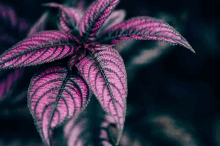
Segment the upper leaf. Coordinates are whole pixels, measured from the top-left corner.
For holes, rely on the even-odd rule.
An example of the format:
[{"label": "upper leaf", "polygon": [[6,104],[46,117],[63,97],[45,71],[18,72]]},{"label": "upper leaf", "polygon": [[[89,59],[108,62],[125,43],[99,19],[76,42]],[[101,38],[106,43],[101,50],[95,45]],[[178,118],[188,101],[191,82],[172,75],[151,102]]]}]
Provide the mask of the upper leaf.
[{"label": "upper leaf", "polygon": [[30,36],[36,33],[44,30],[46,24],[49,14],[49,12],[47,11],[43,13],[43,14],[37,22],[33,25],[28,34],[28,36]]},{"label": "upper leaf", "polygon": [[183,46],[189,49],[193,52],[195,52],[185,38],[182,37],[175,29],[165,22],[164,21],[149,17],[136,17],[138,18],[133,18],[131,19],[116,25],[112,27],[107,31],[100,35],[95,41],[101,42],[114,44],[122,40],[134,39],[141,40],[160,40],[168,42],[172,44],[178,44]]},{"label": "upper leaf", "polygon": [[40,133],[42,139],[46,145],[50,145],[50,138],[52,134],[52,129],[66,122],[70,118],[80,113],[86,106],[90,98],[90,93],[91,93],[87,84],[82,77],[78,74],[69,72],[65,66],[58,64],[59,65],[54,64],[54,65],[49,67],[45,67],[41,70],[33,77],[29,87],[28,96],[28,101],[29,109],[33,117],[39,133]]},{"label": "upper leaf", "polygon": [[76,38],[69,34],[64,33],[59,31],[45,31],[35,34],[28,38],[20,42],[15,45],[10,49],[4,52],[0,57],[0,69],[10,68],[24,66],[28,66],[40,64],[47,62],[49,62],[60,59],[73,54],[74,50],[79,43],[80,43]]},{"label": "upper leaf", "polygon": [[96,49],[94,52],[90,53],[90,56],[87,56],[79,62],[76,66],[87,82],[95,95],[98,99],[104,110],[108,113],[114,116],[117,126],[119,130],[118,140],[117,143],[119,142],[122,132],[124,125],[126,109],[127,86],[127,77],[125,67],[122,59],[118,52],[112,48],[107,46],[103,46],[101,47]]},{"label": "upper leaf", "polygon": [[60,4],[52,3],[47,3],[49,4],[44,4],[44,6],[54,7],[57,8],[61,9],[59,18],[60,20],[59,25],[58,25],[60,30],[66,32],[70,32],[76,30],[78,30],[78,25],[79,25],[83,14],[82,13],[82,12],[74,8],[64,6]]},{"label": "upper leaf", "polygon": [[119,23],[123,22],[126,14],[124,10],[120,10],[112,12],[112,14],[107,18],[102,27],[101,26],[96,35],[98,36],[103,32],[107,30],[113,26]]},{"label": "upper leaf", "polygon": [[89,7],[84,16],[81,23],[80,35],[83,37],[84,41],[91,40],[95,37],[96,33],[103,24],[108,17],[114,9],[119,2],[119,0],[97,0]]}]

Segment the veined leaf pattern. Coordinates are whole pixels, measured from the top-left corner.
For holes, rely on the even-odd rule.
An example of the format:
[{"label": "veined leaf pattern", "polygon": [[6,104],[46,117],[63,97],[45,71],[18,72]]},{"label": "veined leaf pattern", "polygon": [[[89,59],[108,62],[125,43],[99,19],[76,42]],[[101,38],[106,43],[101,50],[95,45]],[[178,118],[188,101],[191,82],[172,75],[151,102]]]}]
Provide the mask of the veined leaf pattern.
[{"label": "veined leaf pattern", "polygon": [[118,140],[120,139],[124,125],[126,109],[127,86],[127,77],[125,67],[123,61],[123,60],[119,54],[116,50],[108,46],[102,46],[101,48],[97,48],[96,51],[95,51],[90,54],[92,56],[87,56],[79,62],[76,66],[87,82],[95,95],[98,99],[100,103],[105,111],[113,116],[116,122],[119,132]]},{"label": "veined leaf pattern", "polygon": [[107,31],[100,35],[95,41],[114,44],[122,40],[134,39],[141,40],[160,40],[168,42],[172,44],[178,44],[183,46],[189,49],[193,52],[195,52],[188,42],[171,26],[165,22],[161,20],[149,17],[136,17],[138,18],[133,18],[131,19],[116,25],[112,27]]},{"label": "veined leaf pattern", "polygon": [[108,17],[112,12],[116,6],[119,2],[119,0],[97,0],[90,6],[84,15],[84,16],[81,23],[80,35],[84,38],[85,41],[90,40],[95,38],[96,33],[103,24]]},{"label": "veined leaf pattern", "polygon": [[75,73],[70,73],[67,68],[61,65],[52,65],[54,66],[44,68],[32,78],[29,89],[28,94],[28,103],[30,112],[31,112],[38,130],[45,144],[50,145],[50,138],[52,133],[52,129],[66,122],[70,118],[76,115],[85,108],[89,100],[90,96],[90,91],[88,86],[83,78],[79,74]]},{"label": "veined leaf pattern", "polygon": [[59,19],[59,25],[58,25],[60,30],[66,32],[70,32],[76,29],[77,30],[78,30],[78,26],[80,23],[81,19],[83,15],[84,14],[80,11],[74,8],[65,6],[60,4],[54,3],[47,3],[49,4],[44,4],[44,6],[55,7],[55,8],[59,8],[61,9]]},{"label": "veined leaf pattern", "polygon": [[36,33],[44,30],[49,14],[49,11],[47,11],[43,13],[43,14],[37,22],[33,25],[28,34],[28,36],[30,36]]},{"label": "veined leaf pattern", "polygon": [[39,33],[38,33],[20,42],[15,45],[10,49],[4,52],[0,57],[0,69],[10,68],[23,66],[27,66],[41,64],[47,62],[49,62],[63,58],[73,54],[74,50],[79,43],[80,43],[74,36],[58,31],[44,31]]},{"label": "veined leaf pattern", "polygon": [[126,13],[124,10],[119,10],[112,12],[112,13],[106,20],[102,26],[101,26],[96,35],[98,36],[103,32],[107,30],[113,26],[124,21],[124,20]]}]

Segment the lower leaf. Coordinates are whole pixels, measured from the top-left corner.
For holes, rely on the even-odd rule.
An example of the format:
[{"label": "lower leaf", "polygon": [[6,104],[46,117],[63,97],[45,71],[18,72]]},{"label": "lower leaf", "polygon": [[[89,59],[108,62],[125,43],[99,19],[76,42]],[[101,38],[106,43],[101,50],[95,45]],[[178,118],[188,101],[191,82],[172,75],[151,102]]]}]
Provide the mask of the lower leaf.
[{"label": "lower leaf", "polygon": [[121,136],[124,125],[126,109],[127,86],[127,77],[126,72],[123,61],[121,57],[118,52],[109,46],[101,46],[100,48],[96,48],[94,52],[89,55],[91,56],[87,56],[79,62],[76,66],[87,82],[91,88],[93,92],[98,99],[100,103],[105,111],[113,116],[114,116],[115,121],[119,130],[118,140],[117,143],[118,143]]},{"label": "lower leaf", "polygon": [[45,67],[41,70],[33,77],[29,87],[28,96],[28,103],[29,109],[33,117],[39,133],[40,133],[42,139],[45,144],[50,146],[50,138],[52,135],[52,130],[57,127],[65,123],[68,119],[73,117],[79,114],[86,106],[90,98],[90,91],[88,85],[80,75],[76,73],[70,73],[66,67],[62,65],[54,65],[53,66]]}]

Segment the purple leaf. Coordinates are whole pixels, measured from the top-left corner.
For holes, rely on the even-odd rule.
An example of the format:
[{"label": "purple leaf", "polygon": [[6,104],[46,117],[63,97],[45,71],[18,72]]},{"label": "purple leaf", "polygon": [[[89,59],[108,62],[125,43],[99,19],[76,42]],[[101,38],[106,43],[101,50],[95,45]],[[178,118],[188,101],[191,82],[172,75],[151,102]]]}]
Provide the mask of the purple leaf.
[{"label": "purple leaf", "polygon": [[193,52],[195,52],[188,42],[187,43],[186,39],[181,36],[175,29],[165,22],[164,21],[149,17],[136,17],[138,18],[133,18],[131,19],[116,25],[112,27],[107,31],[100,35],[99,38],[95,41],[101,42],[114,44],[122,40],[134,39],[139,40],[161,40],[175,45],[178,44],[183,46],[189,49]]},{"label": "purple leaf", "polygon": [[18,68],[20,69],[16,69],[10,70],[10,72],[5,71],[1,71],[0,74],[0,101],[4,100],[8,95],[9,97],[12,92],[14,86],[15,88],[16,83],[21,77],[23,73],[24,69],[25,68]]},{"label": "purple leaf", "polygon": [[101,33],[107,30],[113,26],[124,21],[124,20],[126,13],[124,10],[120,10],[112,12],[112,14],[107,18],[102,27],[101,26],[96,35],[99,36],[100,34]]},{"label": "purple leaf", "polygon": [[24,66],[28,66],[40,64],[47,62],[49,62],[63,58],[67,56],[72,55],[76,47],[80,42],[73,36],[59,31],[45,31],[36,34],[20,42],[15,45],[10,49],[4,52],[0,57],[0,67],[1,69],[17,67]]},{"label": "purple leaf", "polygon": [[28,36],[30,36],[36,33],[44,30],[46,24],[49,14],[48,10],[47,12],[43,13],[43,14],[37,22],[33,25],[28,34]]},{"label": "purple leaf", "polygon": [[54,7],[57,8],[61,9],[60,16],[59,15],[60,20],[59,27],[60,30],[66,32],[70,32],[75,29],[78,30],[78,26],[81,20],[83,14],[82,13],[82,12],[76,9],[69,7],[64,6],[60,4],[52,3],[47,3],[49,4],[44,4],[44,6]]},{"label": "purple leaf", "polygon": [[107,46],[102,46],[101,48],[97,48],[94,52],[90,54],[92,56],[87,56],[79,62],[76,66],[87,82],[95,95],[98,99],[104,110],[108,113],[114,116],[114,118],[117,124],[117,126],[119,130],[119,134],[117,143],[118,143],[121,136],[124,125],[126,109],[127,86],[127,79],[125,67],[122,59],[118,52],[112,48],[111,48]]},{"label": "purple leaf", "polygon": [[90,92],[89,88],[87,84],[82,77],[78,74],[69,72],[67,68],[62,65],[54,65],[49,67],[45,67],[38,73],[33,77],[29,87],[28,96],[28,101],[29,109],[33,117],[38,130],[45,144],[50,145],[50,138],[52,135],[52,130],[57,127],[65,123],[68,119],[73,117],[79,114],[86,106],[90,98]]},{"label": "purple leaf", "polygon": [[80,36],[81,34],[82,38],[83,36],[85,41],[94,39],[96,33],[103,24],[108,17],[112,12],[116,6],[119,2],[119,0],[97,0],[89,7],[84,16],[81,23]]}]

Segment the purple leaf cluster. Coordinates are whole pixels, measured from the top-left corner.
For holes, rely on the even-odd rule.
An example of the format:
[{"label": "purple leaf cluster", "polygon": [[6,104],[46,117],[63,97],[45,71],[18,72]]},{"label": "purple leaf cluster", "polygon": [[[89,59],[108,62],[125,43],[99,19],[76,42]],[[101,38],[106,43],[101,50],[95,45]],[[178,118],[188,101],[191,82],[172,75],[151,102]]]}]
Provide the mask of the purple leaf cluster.
[{"label": "purple leaf cluster", "polygon": [[[50,146],[53,129],[65,124],[68,120],[77,116],[84,110],[89,102],[92,93],[96,96],[103,109],[108,115],[112,116],[118,129],[118,135],[115,145],[118,145],[122,134],[125,120],[126,112],[127,84],[127,74],[123,60],[118,51],[114,49],[115,44],[124,40],[153,40],[164,41],[174,45],[179,44],[195,52],[189,44],[173,27],[161,20],[145,16],[141,17],[132,18],[123,22],[126,13],[122,10],[113,12],[120,0],[96,0],[86,9],[83,8],[83,4],[79,4],[78,7],[71,7],[55,3],[43,4],[60,10],[58,27],[59,25],[59,30],[42,31],[45,22],[48,16],[47,11],[32,28],[27,38],[19,42],[9,49],[0,55],[0,69],[6,69],[37,65],[47,63],[33,77],[30,84],[28,92],[28,106],[38,130],[45,145]],[[9,76],[7,80],[12,80]],[[0,94],[5,93],[0,90]]]}]

